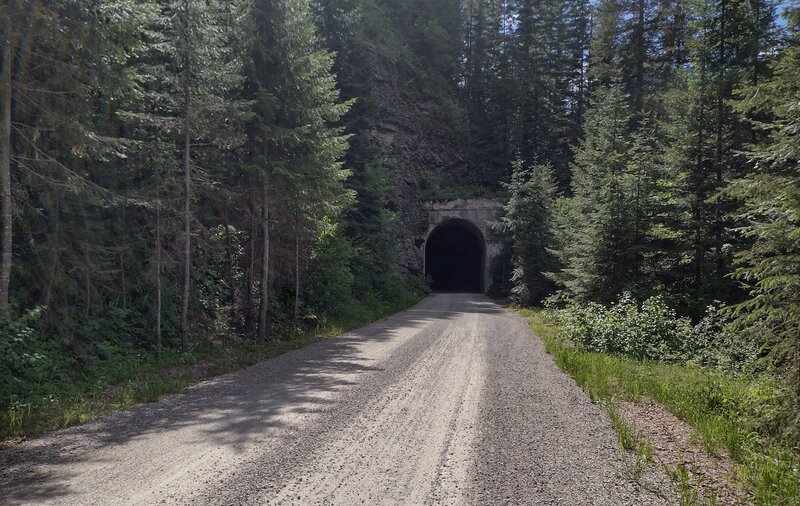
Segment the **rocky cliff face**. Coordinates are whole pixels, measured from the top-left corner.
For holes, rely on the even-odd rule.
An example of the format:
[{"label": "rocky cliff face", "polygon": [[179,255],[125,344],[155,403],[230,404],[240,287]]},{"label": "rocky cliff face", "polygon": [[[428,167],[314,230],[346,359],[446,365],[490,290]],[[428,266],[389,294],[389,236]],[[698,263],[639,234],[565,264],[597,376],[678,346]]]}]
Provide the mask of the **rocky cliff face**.
[{"label": "rocky cliff face", "polygon": [[449,110],[431,96],[413,75],[409,75],[394,62],[384,57],[376,50],[370,50],[368,64],[372,69],[372,98],[377,105],[378,117],[373,126],[360,134],[368,143],[374,145],[385,159],[393,190],[393,196],[389,206],[399,217],[397,232],[400,247],[399,262],[401,271],[408,276],[422,276],[423,268],[419,253],[427,226],[427,216],[423,201],[426,195],[453,180],[453,176],[467,167],[459,137],[462,127],[459,123],[457,111]]}]

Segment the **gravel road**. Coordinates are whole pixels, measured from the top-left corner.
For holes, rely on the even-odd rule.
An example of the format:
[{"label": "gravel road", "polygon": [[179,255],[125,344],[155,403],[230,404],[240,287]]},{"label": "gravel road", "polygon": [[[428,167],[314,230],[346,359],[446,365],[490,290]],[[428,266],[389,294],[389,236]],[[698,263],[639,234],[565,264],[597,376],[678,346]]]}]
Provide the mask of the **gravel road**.
[{"label": "gravel road", "polygon": [[629,477],[607,416],[557,367],[524,321],[480,295],[436,294],[408,311],[336,338],[329,339],[239,372],[200,383],[185,393],[0,450],[0,504],[346,504],[553,504],[576,505],[667,504],[664,498],[640,486]]}]

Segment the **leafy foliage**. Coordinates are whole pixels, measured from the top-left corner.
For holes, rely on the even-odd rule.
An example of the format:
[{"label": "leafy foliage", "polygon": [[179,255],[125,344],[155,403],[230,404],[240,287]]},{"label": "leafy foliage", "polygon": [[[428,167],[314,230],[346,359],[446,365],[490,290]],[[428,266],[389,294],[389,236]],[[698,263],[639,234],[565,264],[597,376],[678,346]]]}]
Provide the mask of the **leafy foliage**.
[{"label": "leafy foliage", "polygon": [[720,314],[718,306],[710,306],[705,316],[695,325],[686,317],[679,317],[673,309],[669,308],[662,297],[655,296],[639,303],[628,293],[624,293],[619,300],[608,307],[595,303],[560,310],[558,314],[567,338],[590,351],[624,355],[639,359],[667,362],[690,362],[698,365],[726,370],[739,371],[752,370],[759,351],[752,343],[726,330],[727,320]]}]

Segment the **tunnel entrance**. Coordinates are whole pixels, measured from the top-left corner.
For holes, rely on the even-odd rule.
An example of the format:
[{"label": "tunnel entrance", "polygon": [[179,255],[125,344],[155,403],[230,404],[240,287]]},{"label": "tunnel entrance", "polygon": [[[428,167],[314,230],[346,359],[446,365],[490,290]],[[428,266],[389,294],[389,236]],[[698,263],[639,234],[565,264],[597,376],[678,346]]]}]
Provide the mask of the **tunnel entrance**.
[{"label": "tunnel entrance", "polygon": [[465,292],[480,293],[484,291],[483,282],[483,270],[485,255],[485,241],[479,229],[473,224],[465,220],[459,220],[453,219],[438,226],[429,234],[425,247],[425,274],[432,279],[431,289],[438,292]]}]

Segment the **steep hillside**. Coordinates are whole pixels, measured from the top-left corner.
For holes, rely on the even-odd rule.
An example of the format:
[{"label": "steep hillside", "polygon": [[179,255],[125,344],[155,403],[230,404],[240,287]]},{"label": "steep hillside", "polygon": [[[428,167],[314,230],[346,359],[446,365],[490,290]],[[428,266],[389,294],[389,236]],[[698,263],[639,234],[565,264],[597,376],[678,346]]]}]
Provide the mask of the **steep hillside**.
[{"label": "steep hillside", "polygon": [[[375,178],[388,177],[384,206],[394,214],[393,234],[398,246],[396,264],[404,275],[417,276],[421,274],[419,247],[413,240],[423,232],[426,224],[421,203],[426,199],[442,196],[445,188],[452,189],[466,173],[465,145],[466,115],[459,103],[456,84],[459,50],[459,2],[437,2],[437,12],[430,12],[424,2],[376,2],[368,4],[344,0],[320,6],[319,24],[328,43],[337,53],[336,72],[345,97],[357,99],[349,117],[348,131],[354,135],[346,164],[355,173],[349,182],[360,196],[356,211],[351,216],[351,225],[357,226],[360,220],[369,220],[367,207],[374,203],[365,202],[372,193]],[[447,39],[453,44],[441,44]]]}]

